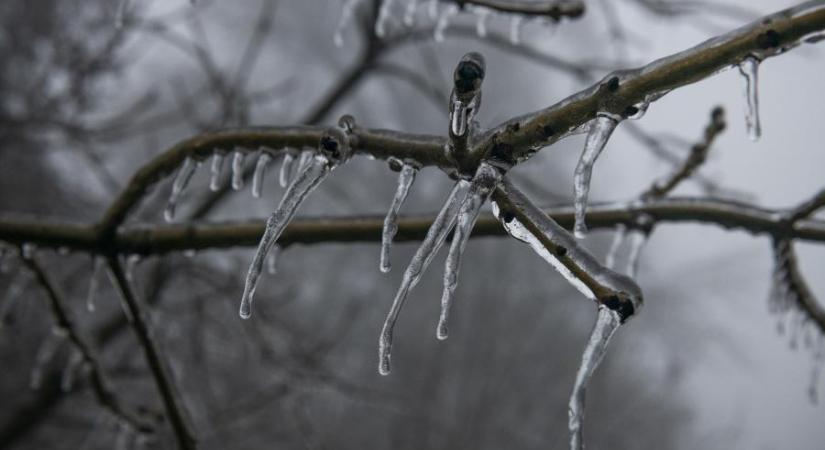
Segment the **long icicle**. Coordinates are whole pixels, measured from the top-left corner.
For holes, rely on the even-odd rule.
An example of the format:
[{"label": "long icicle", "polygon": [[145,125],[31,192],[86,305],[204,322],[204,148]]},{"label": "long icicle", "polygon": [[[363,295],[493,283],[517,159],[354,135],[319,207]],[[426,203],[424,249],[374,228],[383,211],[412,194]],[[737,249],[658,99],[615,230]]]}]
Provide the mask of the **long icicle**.
[{"label": "long icicle", "polygon": [[394,327],[397,321],[398,315],[410,291],[418,282],[420,277],[442,245],[447,235],[454,225],[462,196],[461,195],[469,184],[466,180],[460,180],[454,186],[437,216],[428,230],[427,234],[406,269],[402,281],[383,326],[379,340],[379,363],[378,370],[381,375],[388,375],[391,369],[390,361]]},{"label": "long icicle", "polygon": [[616,119],[607,115],[599,114],[591,123],[583,151],[574,173],[574,197],[575,216],[574,233],[577,238],[584,238],[587,230],[585,222],[585,217],[590,187],[590,183],[593,167],[597,159],[603,150],[610,136],[618,124]]},{"label": "long icicle", "polygon": [[753,141],[759,140],[761,133],[761,127],[759,114],[758,97],[758,74],[759,60],[753,56],[749,56],[740,62],[738,67],[741,74],[745,79],[746,115],[745,115],[748,137]]},{"label": "long icicle", "polygon": [[197,167],[197,163],[191,158],[187,157],[184,161],[175,178],[174,179],[171,193],[164,213],[164,217],[167,222],[171,222],[174,218],[176,207],[181,195],[191,179]]},{"label": "long icicle", "polygon": [[455,290],[457,286],[461,260],[466,245],[482,206],[487,200],[501,177],[499,170],[486,162],[482,162],[472,180],[468,191],[460,207],[456,225],[448,255],[445,264],[445,269],[443,277],[443,289],[441,301],[441,310],[436,335],[439,340],[447,339],[449,333],[448,326],[449,315]]},{"label": "long icicle", "polygon": [[252,193],[253,197],[258,198],[262,195],[263,183],[267,167],[272,158],[267,152],[262,152],[258,158],[253,175],[253,180]]},{"label": "long icicle", "polygon": [[599,306],[597,319],[583,354],[581,364],[578,370],[568,407],[568,412],[570,436],[570,450],[580,450],[584,449],[583,434],[583,422],[585,411],[585,399],[586,389],[589,381],[605,354],[611,338],[623,321],[618,313],[604,306]]},{"label": "long icicle", "polygon": [[404,163],[402,167],[399,175],[397,188],[391,204],[383,223],[382,240],[380,258],[380,270],[385,273],[389,272],[391,268],[390,255],[391,246],[398,229],[397,222],[398,212],[405,201],[408,195],[410,189],[415,180],[418,168],[412,164]]},{"label": "long icicle", "polygon": [[298,208],[305,199],[326,177],[333,167],[331,161],[324,156],[319,154],[304,168],[292,182],[285,193],[278,207],[267,220],[266,227],[253,260],[249,268],[240,307],[240,317],[247,319],[251,317],[251,306],[258,279],[261,273],[267,254],[280,236],[293,217]]}]

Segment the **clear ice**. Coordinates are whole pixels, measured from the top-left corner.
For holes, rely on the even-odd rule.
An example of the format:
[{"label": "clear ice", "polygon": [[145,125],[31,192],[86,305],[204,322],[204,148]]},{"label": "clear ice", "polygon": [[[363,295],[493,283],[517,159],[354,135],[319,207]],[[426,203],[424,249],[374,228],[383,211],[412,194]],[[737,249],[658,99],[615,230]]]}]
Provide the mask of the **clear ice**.
[{"label": "clear ice", "polygon": [[382,239],[380,259],[380,271],[386,273],[391,270],[390,253],[392,242],[398,230],[397,221],[399,211],[406,199],[410,189],[415,180],[418,169],[411,164],[404,163],[399,175],[397,188],[390,207],[384,220],[382,234]]},{"label": "clear ice", "polygon": [[752,56],[748,56],[738,66],[740,73],[745,78],[746,115],[745,115],[748,137],[753,141],[759,140],[761,133],[761,128],[759,116],[758,95],[758,72],[759,60]]},{"label": "clear ice", "polygon": [[574,200],[575,216],[574,233],[577,238],[584,238],[587,230],[585,218],[593,166],[604,148],[612,133],[618,124],[618,120],[606,115],[598,114],[596,118],[591,122],[583,151],[574,173]]}]

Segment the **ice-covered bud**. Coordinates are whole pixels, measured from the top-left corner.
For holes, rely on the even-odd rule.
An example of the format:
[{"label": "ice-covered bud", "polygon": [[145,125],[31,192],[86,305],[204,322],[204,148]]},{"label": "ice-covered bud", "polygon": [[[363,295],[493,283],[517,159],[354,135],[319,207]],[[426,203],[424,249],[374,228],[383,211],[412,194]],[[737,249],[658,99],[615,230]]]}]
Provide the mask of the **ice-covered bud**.
[{"label": "ice-covered bud", "polygon": [[460,98],[464,99],[468,99],[479,91],[485,75],[485,61],[483,56],[476,52],[471,52],[464,55],[456,67],[454,74],[454,86],[456,95]]},{"label": "ice-covered bud", "polygon": [[353,151],[350,145],[348,136],[341,129],[331,128],[324,132],[319,142],[319,152],[336,165],[348,160],[351,156]]}]

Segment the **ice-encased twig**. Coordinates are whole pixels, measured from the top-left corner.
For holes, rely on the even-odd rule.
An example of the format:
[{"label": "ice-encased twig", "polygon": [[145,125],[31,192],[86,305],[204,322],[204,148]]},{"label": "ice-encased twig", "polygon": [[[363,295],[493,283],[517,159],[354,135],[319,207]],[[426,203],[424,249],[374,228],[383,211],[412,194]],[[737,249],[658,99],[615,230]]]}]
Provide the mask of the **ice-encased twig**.
[{"label": "ice-encased twig", "polygon": [[393,240],[398,230],[397,222],[398,212],[405,201],[408,195],[410,189],[415,180],[418,169],[414,164],[403,163],[399,176],[397,188],[389,209],[383,223],[381,251],[380,256],[380,270],[385,273],[389,272],[391,267],[390,258],[390,252]]},{"label": "ice-encased twig", "polygon": [[447,339],[449,331],[448,327],[449,315],[455,290],[457,286],[461,260],[466,245],[482,206],[487,200],[502,176],[499,170],[486,162],[482,162],[470,183],[469,189],[462,202],[459,211],[456,225],[448,255],[446,259],[443,280],[443,289],[441,301],[441,310],[436,335],[439,340]]},{"label": "ice-encased twig", "polygon": [[267,167],[272,158],[268,153],[262,152],[258,158],[253,175],[253,180],[252,193],[253,197],[258,198],[262,195],[263,183]]},{"label": "ice-encased twig", "polygon": [[92,266],[92,271],[90,277],[86,300],[86,307],[87,311],[91,312],[95,311],[95,300],[99,285],[100,273],[104,265],[105,261],[103,257],[97,255],[93,257]]},{"label": "ice-encased twig", "polygon": [[175,210],[178,202],[182,193],[185,189],[194,174],[198,164],[191,158],[187,157],[184,161],[175,178],[174,179],[171,193],[168,200],[166,208],[164,212],[164,217],[167,222],[171,222],[174,218]]},{"label": "ice-encased twig", "polygon": [[280,236],[293,217],[298,208],[305,199],[326,177],[332,168],[332,163],[324,156],[319,154],[300,172],[292,182],[285,193],[278,207],[267,220],[266,227],[247,275],[239,313],[242,318],[247,319],[251,316],[251,306],[256,286],[264,264],[267,254]]},{"label": "ice-encased twig", "polygon": [[584,449],[583,436],[583,422],[585,411],[585,398],[587,385],[594,372],[603,358],[611,338],[622,323],[622,319],[618,313],[604,306],[600,306],[598,310],[597,319],[583,354],[581,364],[578,369],[573,389],[568,406],[568,425],[570,433],[570,450],[580,450]]},{"label": "ice-encased twig", "polygon": [[745,118],[749,138],[753,141],[759,140],[761,133],[761,127],[759,114],[758,97],[758,73],[759,61],[756,57],[750,56],[740,62],[738,67],[741,74],[745,80],[745,89],[746,111]]},{"label": "ice-encased twig", "polygon": [[411,260],[404,273],[402,281],[384,323],[379,340],[379,362],[378,369],[380,374],[385,375],[389,374],[391,369],[390,364],[392,342],[394,327],[397,321],[398,315],[410,291],[418,282],[420,277],[442,245],[447,235],[452,228],[455,222],[463,193],[469,184],[466,180],[460,180],[455,184],[438,214],[429,228],[427,234]]},{"label": "ice-encased twig", "polygon": [[593,167],[597,159],[603,150],[612,133],[618,124],[616,118],[599,113],[590,125],[583,152],[579,160],[574,173],[574,197],[575,216],[574,233],[577,238],[584,238],[587,230],[585,217],[590,187],[590,183]]}]

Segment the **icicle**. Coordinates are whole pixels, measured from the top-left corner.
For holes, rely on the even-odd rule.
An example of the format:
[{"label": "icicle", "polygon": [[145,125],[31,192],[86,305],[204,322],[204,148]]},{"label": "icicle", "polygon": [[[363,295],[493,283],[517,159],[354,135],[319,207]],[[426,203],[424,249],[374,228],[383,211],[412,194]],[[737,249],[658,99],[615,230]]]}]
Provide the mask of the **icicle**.
[{"label": "icicle", "polygon": [[523,17],[519,15],[513,15],[510,22],[509,39],[511,44],[516,45],[520,44],[520,36]]},{"label": "icicle", "polygon": [[294,156],[292,152],[286,151],[280,170],[279,183],[281,187],[287,187],[289,183],[291,173],[294,160]]},{"label": "icicle", "polygon": [[384,38],[386,35],[386,24],[391,16],[393,0],[382,0],[377,19],[375,23],[375,35],[379,38]]},{"label": "icicle", "polygon": [[627,229],[624,224],[618,224],[616,228],[611,244],[605,258],[605,266],[610,269],[615,269],[616,265],[616,257],[620,249],[626,235]]},{"label": "icicle", "polygon": [[95,299],[99,284],[99,275],[104,265],[105,261],[103,257],[97,255],[93,257],[92,266],[92,271],[90,277],[86,300],[86,309],[90,312],[94,312],[96,308],[95,305]]},{"label": "icicle", "polygon": [[281,251],[281,246],[275,245],[270,252],[267,261],[267,273],[271,275],[277,273],[277,263],[279,255]]},{"label": "icicle", "polygon": [[816,348],[814,352],[814,359],[811,373],[811,377],[808,392],[810,401],[814,404],[819,404],[819,384],[823,363],[825,363],[825,339],[821,335],[816,344]]},{"label": "icicle", "polygon": [[232,166],[231,164],[232,174],[231,183],[232,189],[237,191],[242,189],[244,184],[243,176],[244,174],[244,153],[237,148],[233,153]]},{"label": "icicle", "polygon": [[284,195],[278,207],[267,220],[266,227],[253,260],[249,268],[240,307],[240,316],[245,319],[251,318],[251,305],[259,276],[268,253],[290,221],[300,205],[304,200],[326,177],[335,166],[325,155],[318,154],[313,159],[298,175],[291,183]]},{"label": "icicle", "polygon": [[435,21],[438,17],[438,6],[439,0],[429,0],[428,7],[428,14],[430,19]]},{"label": "icicle", "polygon": [[448,338],[448,321],[455,289],[457,285],[461,259],[468,240],[482,206],[487,200],[501,177],[500,171],[488,163],[482,162],[472,180],[468,191],[460,207],[456,225],[448,255],[445,264],[445,269],[443,277],[443,290],[441,302],[441,310],[436,334],[439,341]]},{"label": "icicle", "polygon": [[307,165],[312,161],[314,154],[315,156],[315,151],[310,149],[306,149],[300,152],[300,156],[298,162],[297,171],[298,173],[302,172]]},{"label": "icicle", "polygon": [[418,168],[410,164],[404,163],[399,176],[397,188],[390,207],[385,218],[383,226],[380,260],[380,271],[386,273],[391,270],[390,255],[391,245],[398,228],[397,221],[398,212],[405,201],[411,187],[415,180]]},{"label": "icicle", "polygon": [[118,420],[118,431],[116,436],[116,440],[114,446],[114,450],[127,450],[130,448],[134,435],[134,430],[132,426],[128,423],[122,420]]},{"label": "icicle", "polygon": [[341,10],[340,17],[334,36],[333,40],[336,47],[343,47],[344,43],[343,34],[347,26],[352,20],[355,8],[359,0],[345,0]]},{"label": "icicle", "polygon": [[137,264],[141,260],[141,256],[137,254],[130,254],[126,259],[125,272],[124,274],[127,280],[134,281],[134,275],[133,277],[134,270]]},{"label": "icicle", "polygon": [[748,56],[738,66],[740,73],[745,78],[746,113],[745,118],[749,138],[753,141],[758,140],[761,135],[761,128],[759,116],[758,95],[758,71],[759,61],[756,57]]},{"label": "icicle", "polygon": [[462,197],[461,194],[469,184],[466,180],[460,180],[454,186],[428,231],[426,236],[414,255],[404,273],[402,281],[383,326],[379,340],[379,373],[384,376],[390,373],[390,362],[392,342],[394,327],[401,309],[409,292],[418,282],[420,277],[442,245],[447,235],[454,225]]},{"label": "icicle", "polygon": [[646,241],[648,236],[645,231],[635,229],[630,231],[630,244],[628,253],[627,264],[625,273],[630,277],[635,278],[638,268],[638,262],[642,247]]},{"label": "icicle", "polygon": [[129,0],[120,0],[115,15],[115,28],[122,28],[124,21],[125,16],[129,5]]},{"label": "icicle", "polygon": [[219,150],[215,150],[212,157],[211,167],[210,190],[214,192],[220,190],[221,186],[220,179],[224,158],[225,160],[225,154]]},{"label": "icicle", "polygon": [[414,26],[415,22],[415,16],[418,4],[418,0],[408,0],[407,4],[403,18],[403,22],[405,26],[410,27]]},{"label": "icicle", "polygon": [[458,13],[458,7],[454,4],[449,4],[446,8],[442,10],[434,29],[434,40],[437,42],[443,42],[445,38],[444,33],[449,25],[449,22],[452,17]]},{"label": "icicle", "polygon": [[65,334],[53,332],[41,343],[35,358],[35,362],[30,375],[30,386],[32,390],[36,390],[40,388],[42,381],[43,371],[46,365],[50,362],[65,338]]},{"label": "icicle", "polygon": [[164,217],[167,222],[171,222],[174,218],[175,210],[178,202],[182,193],[188,184],[196,170],[197,165],[192,158],[186,157],[173,182],[172,190],[168,200],[166,208],[164,212]]},{"label": "icicle", "polygon": [[29,260],[33,258],[37,247],[35,244],[28,242],[22,244],[21,249],[21,258]]},{"label": "icicle", "polygon": [[574,233],[577,238],[584,238],[587,230],[585,222],[585,216],[590,186],[590,181],[594,164],[604,148],[610,136],[618,124],[618,120],[606,115],[598,114],[595,119],[591,122],[583,151],[574,173],[574,194],[575,218]]},{"label": "icicle", "polygon": [[14,278],[2,298],[2,303],[0,303],[0,330],[5,326],[8,317],[14,307],[20,299],[25,288],[29,280],[29,272],[24,272],[15,278]]},{"label": "icicle", "polygon": [[84,355],[79,349],[75,348],[72,351],[68,361],[61,374],[61,390],[64,392],[69,392],[73,388],[77,373],[80,369],[81,364],[84,362]]},{"label": "icicle", "polygon": [[[134,318],[132,314],[131,310],[126,300],[122,294],[117,295],[118,299],[125,317],[130,324],[134,323]],[[117,279],[111,269],[111,267],[107,267],[107,274],[111,284],[117,287]]]},{"label": "icicle", "polygon": [[253,197],[258,198],[260,197],[262,193],[263,181],[267,166],[272,158],[267,152],[262,152],[257,161],[253,176],[253,182],[252,193]]},{"label": "icicle", "polygon": [[588,382],[604,356],[611,337],[621,324],[621,318],[618,313],[601,305],[598,310],[597,320],[582,356],[582,361],[577,373],[568,408],[570,439],[570,450],[580,450],[584,449],[583,434],[583,422],[585,411],[585,395]]},{"label": "icicle", "polygon": [[477,16],[476,27],[476,33],[479,38],[483,38],[487,36],[487,21],[490,15],[490,10],[483,7],[479,7],[474,10]]}]

